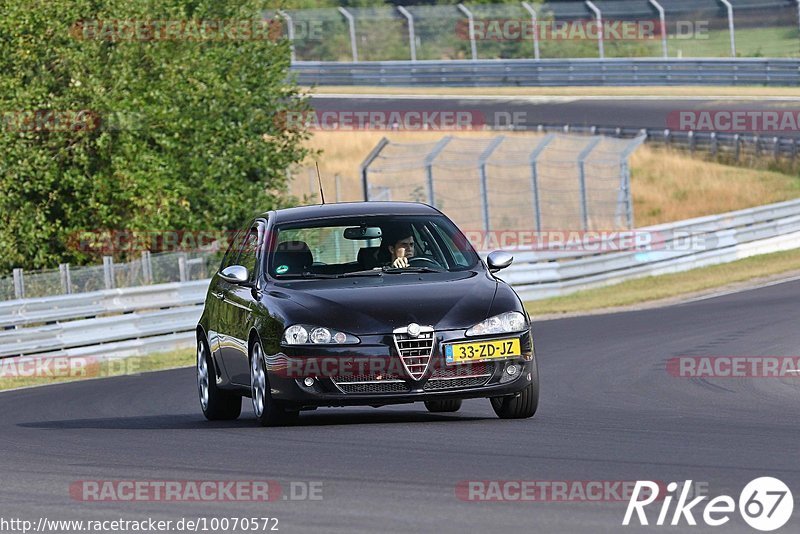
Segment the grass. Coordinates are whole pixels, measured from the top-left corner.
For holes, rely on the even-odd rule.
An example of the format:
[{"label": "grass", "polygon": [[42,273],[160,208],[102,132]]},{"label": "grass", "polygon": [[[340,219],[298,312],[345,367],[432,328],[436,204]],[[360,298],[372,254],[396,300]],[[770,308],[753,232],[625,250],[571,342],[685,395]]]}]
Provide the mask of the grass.
[{"label": "grass", "polygon": [[362,86],[319,86],[306,89],[317,94],[360,94],[440,96],[458,95],[479,96],[544,96],[581,97],[603,96],[622,97],[697,97],[705,98],[726,97],[800,97],[800,87],[733,86],[729,87],[709,86],[681,86],[677,87],[663,86],[611,87],[598,86],[584,87],[463,87],[455,88],[433,87],[398,87],[382,86],[378,87]]},{"label": "grass", "polygon": [[577,292],[570,295],[526,303],[526,307],[532,315],[541,315],[579,312],[639,304],[647,302],[684,296],[758,278],[782,274],[800,269],[800,249],[755,256],[729,263],[701,268],[679,273],[637,279],[611,286]]},{"label": "grass", "polygon": [[[800,180],[795,177],[767,170],[735,167],[693,158],[682,153],[643,146],[632,156],[632,188],[636,226],[640,227],[757,206],[800,197]],[[358,166],[383,136],[400,143],[437,141],[445,134],[438,132],[390,132],[364,131],[358,132],[330,131],[316,133],[310,141],[310,146],[323,152],[318,159],[328,202],[335,198],[335,175],[340,177],[340,201],[363,200],[363,195]],[[317,179],[313,169],[313,161],[306,161],[307,168],[296,177],[291,185],[291,193],[298,196],[318,193]],[[457,134],[462,137],[488,137],[491,132],[467,132]],[[531,138],[532,144],[539,137],[535,134],[519,133],[510,135]]]},{"label": "grass", "polygon": [[84,379],[138,374],[143,372],[182,367],[193,366],[195,362],[195,354],[193,348],[174,351],[158,353],[145,356],[137,356],[114,360],[99,360],[92,358],[72,358],[75,372],[60,372],[43,373],[51,376],[23,376],[32,373],[32,368],[19,367],[10,359],[0,360],[0,390],[67,382]]}]

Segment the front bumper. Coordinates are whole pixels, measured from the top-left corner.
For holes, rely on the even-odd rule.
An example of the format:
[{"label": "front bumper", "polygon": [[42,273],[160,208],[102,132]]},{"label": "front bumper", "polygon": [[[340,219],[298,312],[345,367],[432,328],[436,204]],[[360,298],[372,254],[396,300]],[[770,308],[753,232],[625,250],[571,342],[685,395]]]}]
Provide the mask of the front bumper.
[{"label": "front bumper", "polygon": [[[302,407],[398,404],[429,400],[462,399],[513,395],[527,387],[536,375],[536,363],[530,331],[520,334],[492,336],[465,339],[461,330],[435,332],[430,360],[424,373],[417,380],[403,364],[392,334],[361,337],[360,345],[344,347],[284,346],[282,353],[267,357],[267,370],[272,398]],[[460,365],[446,365],[443,346],[447,343],[501,340],[519,339],[521,355]],[[314,378],[309,384],[304,383],[306,378]],[[513,365],[515,373],[508,373]]]}]

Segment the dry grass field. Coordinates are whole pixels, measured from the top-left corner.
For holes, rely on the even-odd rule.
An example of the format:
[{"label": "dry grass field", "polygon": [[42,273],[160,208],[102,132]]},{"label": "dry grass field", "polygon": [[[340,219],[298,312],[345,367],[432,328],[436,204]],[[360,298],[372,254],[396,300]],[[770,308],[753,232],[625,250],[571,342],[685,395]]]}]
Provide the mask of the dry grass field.
[{"label": "dry grass field", "polygon": [[[631,158],[635,222],[637,227],[736,210],[800,197],[800,178],[765,170],[741,168],[700,160],[680,153],[643,146]],[[442,132],[396,132],[364,131],[356,132],[333,131],[315,133],[309,144],[311,148],[321,151],[318,157],[327,202],[335,200],[335,175],[340,177],[340,201],[361,200],[363,196],[358,170],[359,165],[383,136],[395,142],[432,142],[442,137]],[[299,197],[317,192],[316,177],[313,173],[313,160],[308,160],[304,169],[299,169],[290,187],[291,193]],[[459,137],[486,137],[492,134],[479,132],[463,132]],[[513,133],[508,135],[532,138],[532,144],[537,134]]]}]

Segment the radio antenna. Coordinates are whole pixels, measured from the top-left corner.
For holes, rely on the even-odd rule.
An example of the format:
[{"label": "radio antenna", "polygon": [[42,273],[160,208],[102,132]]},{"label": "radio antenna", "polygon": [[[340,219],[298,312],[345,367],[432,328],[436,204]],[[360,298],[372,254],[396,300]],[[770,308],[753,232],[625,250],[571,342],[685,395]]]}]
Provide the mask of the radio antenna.
[{"label": "radio antenna", "polygon": [[316,172],[317,174],[320,192],[321,200],[323,205],[325,204],[324,195],[323,189],[321,181],[321,177],[318,162],[315,161]]}]

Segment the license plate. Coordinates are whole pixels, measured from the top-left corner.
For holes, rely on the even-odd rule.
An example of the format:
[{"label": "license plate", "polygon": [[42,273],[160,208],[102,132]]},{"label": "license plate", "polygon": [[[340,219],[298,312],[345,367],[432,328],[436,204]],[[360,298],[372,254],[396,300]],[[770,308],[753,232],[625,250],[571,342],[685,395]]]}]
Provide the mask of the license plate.
[{"label": "license plate", "polygon": [[455,344],[444,345],[444,351],[447,364],[457,364],[467,362],[476,362],[497,359],[507,358],[521,355],[520,342],[519,338],[510,340],[503,340]]}]

